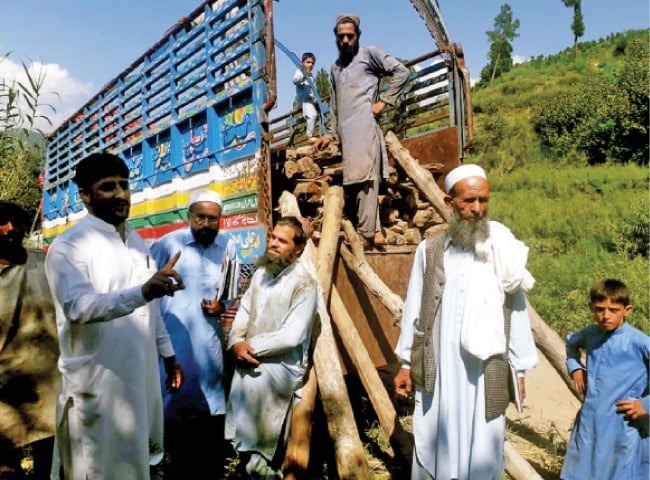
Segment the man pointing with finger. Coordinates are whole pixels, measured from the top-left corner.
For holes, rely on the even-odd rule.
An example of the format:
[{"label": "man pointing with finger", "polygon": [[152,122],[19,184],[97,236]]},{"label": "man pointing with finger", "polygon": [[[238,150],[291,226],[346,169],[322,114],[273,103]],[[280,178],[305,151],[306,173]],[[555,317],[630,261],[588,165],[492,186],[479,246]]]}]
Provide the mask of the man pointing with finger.
[{"label": "man pointing with finger", "polygon": [[111,478],[129,480],[150,479],[150,467],[160,463],[163,456],[163,415],[157,358],[163,357],[169,390],[178,390],[182,382],[182,373],[160,314],[157,299],[184,288],[182,277],[173,269],[181,253],[171,258],[161,270],[157,271],[146,244],[126,222],[130,209],[129,170],[119,157],[105,153],[96,153],[82,159],[76,167],[74,179],[89,215],[56,238],[46,256],[46,271],[55,302],[60,353],[58,365],[63,378],[57,409],[56,442],[54,478],[79,480]]}]

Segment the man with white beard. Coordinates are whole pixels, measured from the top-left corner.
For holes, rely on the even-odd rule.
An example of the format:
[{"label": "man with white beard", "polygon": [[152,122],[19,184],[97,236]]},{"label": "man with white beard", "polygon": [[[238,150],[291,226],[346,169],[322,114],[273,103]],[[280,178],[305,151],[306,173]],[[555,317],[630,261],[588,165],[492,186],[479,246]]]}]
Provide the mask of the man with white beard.
[{"label": "man with white beard", "polygon": [[524,373],[538,362],[526,307],[524,293],[533,287],[534,280],[526,268],[528,248],[502,224],[489,220],[487,215],[490,190],[485,172],[478,165],[462,165],[449,172],[445,178],[446,202],[454,211],[447,230],[422,241],[416,251],[401,324],[401,334],[395,350],[402,364],[394,380],[396,394],[405,398],[415,392],[413,423],[415,445],[411,479],[500,480],[504,465],[505,410],[511,400],[508,391],[510,364],[516,369],[521,397],[525,396]]}]

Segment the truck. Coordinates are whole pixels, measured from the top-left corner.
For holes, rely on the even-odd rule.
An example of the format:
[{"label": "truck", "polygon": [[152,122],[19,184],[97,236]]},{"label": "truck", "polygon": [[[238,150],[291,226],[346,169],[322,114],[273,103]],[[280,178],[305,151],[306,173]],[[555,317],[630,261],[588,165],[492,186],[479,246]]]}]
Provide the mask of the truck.
[{"label": "truck", "polygon": [[[188,225],[188,196],[197,189],[213,189],[224,198],[219,233],[230,237],[237,247],[243,277],[252,272],[265,247],[281,193],[293,187],[284,170],[288,152],[305,143],[299,109],[274,116],[277,92],[276,55],[288,55],[297,63],[296,56],[277,39],[273,21],[273,0],[206,0],[181,20],[47,137],[42,204],[42,230],[45,249],[56,236],[87,214],[73,178],[76,163],[92,152],[105,151],[118,155],[129,165],[132,208],[129,222],[147,242],[152,242],[171,231]],[[440,181],[446,172],[463,161],[466,150],[472,146],[472,122],[469,72],[464,63],[462,47],[451,42],[436,0],[410,0],[432,35],[431,50],[404,62],[412,72],[400,105],[385,112],[379,120],[384,131],[392,130],[416,160],[431,171],[433,181]],[[376,366],[390,364],[399,330],[394,320],[372,295],[364,294],[342,265],[336,270],[336,283]],[[415,244],[401,241],[399,245],[389,245],[383,252],[368,252],[369,263],[390,288],[404,297]],[[327,103],[319,97],[322,118],[328,113]]]}]

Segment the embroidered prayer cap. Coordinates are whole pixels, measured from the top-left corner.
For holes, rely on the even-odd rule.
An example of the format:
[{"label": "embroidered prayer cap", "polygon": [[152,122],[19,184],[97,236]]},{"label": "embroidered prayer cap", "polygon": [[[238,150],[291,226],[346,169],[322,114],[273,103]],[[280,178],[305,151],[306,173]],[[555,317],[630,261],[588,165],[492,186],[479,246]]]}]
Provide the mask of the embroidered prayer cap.
[{"label": "embroidered prayer cap", "polygon": [[129,170],[125,162],[119,156],[104,152],[98,152],[85,157],[75,166],[75,174],[73,181],[80,187],[86,189],[90,187],[96,182],[104,178],[112,176],[119,176],[129,179]]},{"label": "embroidered prayer cap", "polygon": [[360,18],[359,16],[355,14],[346,13],[344,14],[339,14],[336,19],[336,22],[335,27],[342,23],[351,23],[355,25],[357,30],[359,29],[360,25]]},{"label": "embroidered prayer cap", "polygon": [[196,203],[201,202],[211,202],[216,204],[222,207],[222,197],[214,191],[210,190],[200,190],[191,194],[189,201],[189,207]]},{"label": "embroidered prayer cap", "polygon": [[445,178],[445,188],[447,192],[450,192],[454,185],[460,181],[472,177],[480,177],[487,180],[486,172],[480,166],[473,164],[464,164],[448,172]]}]

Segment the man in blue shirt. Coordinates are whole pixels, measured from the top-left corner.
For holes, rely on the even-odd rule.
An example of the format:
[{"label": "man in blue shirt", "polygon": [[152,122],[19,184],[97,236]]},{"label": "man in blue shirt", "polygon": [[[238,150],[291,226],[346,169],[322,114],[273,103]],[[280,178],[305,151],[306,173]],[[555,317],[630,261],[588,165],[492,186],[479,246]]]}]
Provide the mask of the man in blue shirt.
[{"label": "man in blue shirt", "polygon": [[182,253],[175,268],[184,279],[185,289],[160,302],[162,315],[184,373],[184,385],[179,391],[171,393],[163,389],[165,420],[165,450],[170,455],[164,478],[174,479],[199,478],[207,472],[219,479],[224,463],[224,419],[226,403],[224,388],[224,361],[222,348],[223,334],[220,317],[234,296],[237,272],[236,246],[226,237],[218,234],[222,205],[221,197],[213,191],[203,190],[191,194],[189,205],[189,227],[173,231],[159,239],[150,249],[157,264],[164,265],[178,250]]}]

